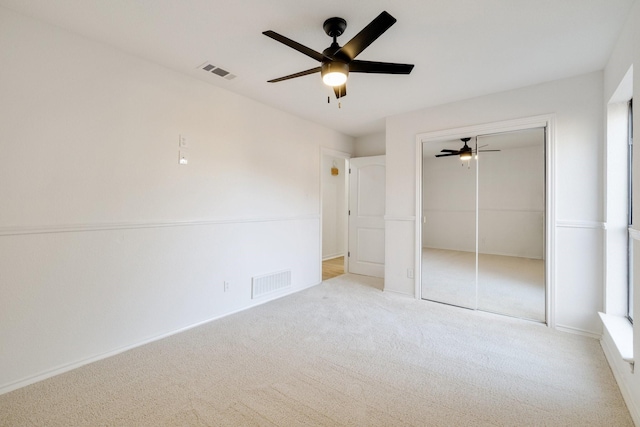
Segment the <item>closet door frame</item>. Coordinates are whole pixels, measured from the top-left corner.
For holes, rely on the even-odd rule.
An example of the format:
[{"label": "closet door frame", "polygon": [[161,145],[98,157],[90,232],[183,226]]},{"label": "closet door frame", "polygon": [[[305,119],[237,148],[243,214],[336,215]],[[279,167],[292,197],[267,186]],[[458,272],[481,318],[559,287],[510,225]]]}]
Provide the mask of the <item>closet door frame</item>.
[{"label": "closet door frame", "polygon": [[556,270],[555,255],[555,227],[556,223],[555,212],[555,115],[549,114],[511,120],[453,128],[439,131],[416,134],[416,148],[415,241],[415,294],[417,299],[422,299],[422,291],[421,287],[422,273],[421,257],[422,253],[422,185],[423,163],[423,142],[433,142],[445,139],[458,139],[472,135],[477,135],[507,132],[545,127],[545,195],[546,199],[545,208],[545,303],[546,308],[545,322],[550,328],[555,328],[555,275]]}]

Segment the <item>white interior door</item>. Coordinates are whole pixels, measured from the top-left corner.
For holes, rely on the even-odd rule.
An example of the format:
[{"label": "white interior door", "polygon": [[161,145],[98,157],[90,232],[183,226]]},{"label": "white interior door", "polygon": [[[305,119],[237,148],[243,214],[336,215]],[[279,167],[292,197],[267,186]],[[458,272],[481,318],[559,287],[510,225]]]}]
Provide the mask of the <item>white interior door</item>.
[{"label": "white interior door", "polygon": [[349,229],[349,272],[369,276],[384,277],[384,248],[385,180],[385,156],[353,158],[350,162]]}]

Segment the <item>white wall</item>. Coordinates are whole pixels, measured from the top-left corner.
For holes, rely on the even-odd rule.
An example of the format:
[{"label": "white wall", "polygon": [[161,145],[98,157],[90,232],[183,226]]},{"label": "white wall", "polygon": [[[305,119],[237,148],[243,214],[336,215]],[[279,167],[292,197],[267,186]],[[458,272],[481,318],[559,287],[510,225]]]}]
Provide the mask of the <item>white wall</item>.
[{"label": "white wall", "polygon": [[[346,215],[347,210],[346,203],[346,180],[345,159],[323,154],[322,159],[321,175],[322,183],[322,259],[325,260],[345,255]],[[331,170],[334,166],[338,171],[338,175],[332,175]]]},{"label": "white wall", "polygon": [[539,259],[544,259],[544,218],[545,204],[544,189],[545,185],[544,144],[543,133],[540,129],[540,145],[534,146],[503,148],[501,152],[481,154],[479,167],[479,212],[478,227],[479,253]]},{"label": "white wall", "polygon": [[386,136],[384,132],[374,134],[358,137],[355,139],[354,152],[354,157],[366,157],[371,156],[384,155],[386,150]]},{"label": "white wall", "polygon": [[431,248],[472,252],[476,252],[476,186],[477,170],[475,161],[461,162],[458,156],[439,158],[428,155],[423,158],[423,186],[422,190],[424,222],[422,226],[422,247]]},{"label": "white wall", "polygon": [[[67,32],[43,24],[0,8],[0,144],[5,157],[0,175],[0,393],[161,336],[254,305],[250,295],[251,276],[292,269],[292,292],[320,283],[320,146],[351,153],[354,139]],[[189,165],[178,166],[178,134],[188,135]],[[223,291],[223,280],[231,283],[228,293]]]},{"label": "white wall", "polygon": [[[638,360],[640,360],[640,327],[638,327],[640,315],[640,245],[637,240],[633,242],[634,250],[633,270],[634,274],[634,314],[635,324],[633,328],[633,352],[636,363],[635,375],[630,372],[629,365],[621,360],[614,347],[610,336],[605,329],[602,343],[605,348],[608,360],[617,379],[628,407],[636,424],[640,426],[640,369],[638,369]],[[611,56],[604,71],[604,104],[609,103],[631,66],[634,68],[632,89],[636,99],[640,86],[640,3],[635,2]],[[640,156],[634,154],[633,165],[633,195],[634,229],[640,230],[640,222],[637,214],[640,210]],[[636,134],[640,128],[640,116],[638,108],[634,108],[634,127]],[[612,232],[616,234],[615,223],[612,221]],[[615,306],[616,302],[607,303],[608,308]],[[639,153],[636,147],[635,154]],[[613,136],[608,132],[609,137]]]},{"label": "white wall", "polygon": [[598,335],[602,328],[596,312],[603,306],[603,267],[601,252],[603,237],[602,207],[603,93],[603,76],[601,71],[589,74],[458,102],[388,118],[386,131],[387,149],[387,214],[386,253],[394,255],[387,258],[384,289],[414,296],[414,281],[405,274],[407,268],[415,268],[416,134],[548,114],[555,115],[555,152],[551,154],[555,160],[556,185],[555,192],[556,229],[555,254],[556,305],[555,320],[557,327]]}]

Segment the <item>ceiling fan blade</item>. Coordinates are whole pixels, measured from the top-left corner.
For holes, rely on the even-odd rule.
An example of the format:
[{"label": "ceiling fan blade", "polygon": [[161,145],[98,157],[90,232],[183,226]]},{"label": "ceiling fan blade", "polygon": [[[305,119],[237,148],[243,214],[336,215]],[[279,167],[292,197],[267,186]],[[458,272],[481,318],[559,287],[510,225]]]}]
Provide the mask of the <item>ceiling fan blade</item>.
[{"label": "ceiling fan blade", "polygon": [[347,43],[335,53],[334,57],[347,61],[351,61],[389,28],[396,22],[395,18],[385,11],[380,14]]},{"label": "ceiling fan blade", "polygon": [[480,152],[498,152],[502,150],[493,149],[495,150],[477,150]]},{"label": "ceiling fan blade", "polygon": [[442,149],[441,152],[460,153],[459,152],[459,150],[446,149]]},{"label": "ceiling fan blade", "polygon": [[324,56],[320,53],[301,44],[292,40],[273,31],[270,30],[263,32],[263,34],[292,48],[316,60],[321,62],[323,60]]},{"label": "ceiling fan blade", "polygon": [[303,71],[293,74],[278,78],[267,81],[270,83],[273,83],[282,81],[290,79],[307,75],[319,72],[321,71],[321,67],[316,67],[311,69]]},{"label": "ceiling fan blade", "polygon": [[346,87],[346,83],[340,86],[335,86],[333,87],[336,98],[337,99],[338,99],[347,95]]},{"label": "ceiling fan blade", "polygon": [[410,74],[415,65],[411,64],[405,64],[382,62],[355,60],[349,63],[349,71],[352,72],[373,73],[396,74]]},{"label": "ceiling fan blade", "polygon": [[460,154],[458,153],[450,153],[448,154],[440,154],[434,156],[436,157],[440,157],[453,156],[457,156]]}]

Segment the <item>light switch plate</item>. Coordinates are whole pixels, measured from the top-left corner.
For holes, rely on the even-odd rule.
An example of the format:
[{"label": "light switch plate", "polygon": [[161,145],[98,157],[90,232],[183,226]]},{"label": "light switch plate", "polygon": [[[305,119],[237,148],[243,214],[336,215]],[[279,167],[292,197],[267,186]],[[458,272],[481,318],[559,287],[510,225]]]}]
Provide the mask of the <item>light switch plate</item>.
[{"label": "light switch plate", "polygon": [[183,134],[179,135],[179,147],[183,147],[184,148],[188,147],[188,140],[186,135],[181,135]]}]

